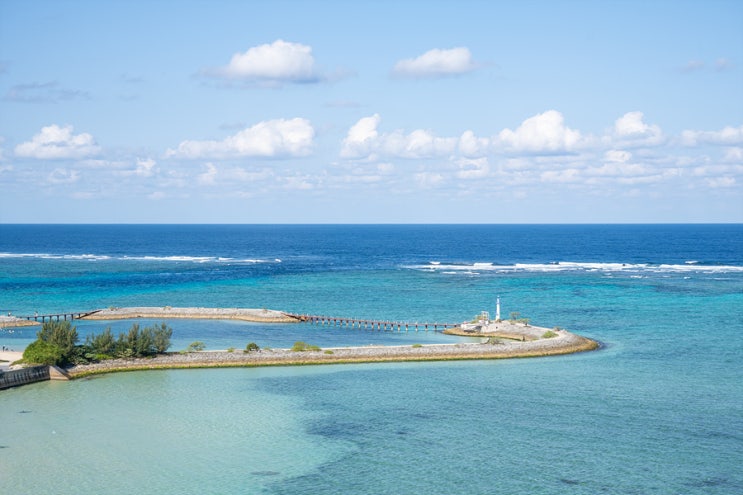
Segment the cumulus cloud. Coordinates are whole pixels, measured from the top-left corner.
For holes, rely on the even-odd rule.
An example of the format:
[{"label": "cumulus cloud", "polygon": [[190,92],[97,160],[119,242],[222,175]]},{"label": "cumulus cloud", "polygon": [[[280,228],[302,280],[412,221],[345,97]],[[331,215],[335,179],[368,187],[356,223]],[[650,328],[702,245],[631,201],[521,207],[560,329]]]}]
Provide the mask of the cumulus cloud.
[{"label": "cumulus cloud", "polygon": [[392,71],[393,75],[400,77],[419,78],[434,78],[452,75],[462,74],[473,71],[477,68],[477,64],[473,61],[472,56],[468,48],[464,47],[458,47],[450,49],[432,49],[415,58],[401,60],[396,63]]},{"label": "cumulus cloud", "polygon": [[487,152],[490,146],[490,139],[477,137],[472,130],[467,130],[460,137],[458,143],[458,149],[463,155],[469,157],[481,155]]},{"label": "cumulus cloud", "polygon": [[364,117],[351,127],[343,141],[341,151],[341,157],[356,159],[362,158],[375,159],[380,155],[407,158],[422,158],[438,156],[452,152],[456,147],[458,139],[437,137],[427,130],[418,129],[406,134],[400,130],[380,134],[377,129],[382,119],[378,113],[368,117]]},{"label": "cumulus cloud", "polygon": [[308,120],[301,118],[279,119],[260,122],[220,141],[213,140],[199,141],[188,140],[181,142],[176,149],[169,149],[165,155],[171,157],[193,159],[201,158],[214,159],[221,159],[239,157],[280,157],[305,156],[311,154],[315,133],[314,129]]},{"label": "cumulus cloud", "polygon": [[613,137],[616,143],[620,143],[625,146],[651,146],[661,144],[665,138],[659,126],[655,125],[650,125],[644,122],[644,113],[636,110],[625,114],[615,121],[613,133]]},{"label": "cumulus cloud", "polygon": [[94,155],[100,152],[100,148],[95,142],[93,136],[87,133],[73,134],[73,126],[69,125],[62,127],[54,124],[45,127],[29,141],[20,144],[15,147],[15,155],[20,157],[40,159],[78,159]]},{"label": "cumulus cloud", "polygon": [[235,53],[227,65],[219,68],[206,70],[204,74],[218,77],[247,81],[277,83],[300,83],[317,82],[320,78],[317,72],[311,46],[290,42],[279,39],[270,44],[265,44],[249,48],[245,53]]},{"label": "cumulus cloud", "polygon": [[743,125],[736,127],[728,126],[718,131],[700,131],[686,130],[682,132],[682,143],[688,146],[695,146],[699,144],[730,145],[739,145],[743,144]]},{"label": "cumulus cloud", "polygon": [[579,131],[568,128],[564,123],[564,116],[556,110],[550,110],[524,120],[516,130],[504,129],[498,134],[498,144],[508,151],[517,152],[543,153],[568,152],[575,150],[580,145],[582,137]]},{"label": "cumulus cloud", "polygon": [[382,119],[378,113],[371,116],[362,118],[350,128],[342,143],[341,156],[345,158],[359,158],[370,155],[376,146],[379,135],[377,128]]}]

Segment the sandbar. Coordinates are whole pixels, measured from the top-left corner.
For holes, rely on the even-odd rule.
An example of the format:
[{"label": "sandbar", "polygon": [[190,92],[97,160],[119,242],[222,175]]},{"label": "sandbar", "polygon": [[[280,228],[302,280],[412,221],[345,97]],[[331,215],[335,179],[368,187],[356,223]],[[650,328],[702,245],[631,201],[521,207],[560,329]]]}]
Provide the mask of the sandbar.
[{"label": "sandbar", "polygon": [[143,318],[156,319],[173,319],[178,318],[201,319],[241,320],[250,322],[273,323],[283,323],[296,322],[297,320],[280,311],[264,309],[228,308],[182,307],[163,306],[165,307],[129,307],[104,309],[92,313],[82,318],[86,320],[113,320]]}]

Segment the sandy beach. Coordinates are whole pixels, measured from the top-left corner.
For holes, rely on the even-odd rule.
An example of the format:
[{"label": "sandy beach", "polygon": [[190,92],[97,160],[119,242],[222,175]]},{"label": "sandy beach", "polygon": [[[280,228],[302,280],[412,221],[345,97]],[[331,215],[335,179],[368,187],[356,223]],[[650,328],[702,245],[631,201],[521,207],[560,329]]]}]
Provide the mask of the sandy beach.
[{"label": "sandy beach", "polygon": [[0,328],[12,328],[32,326],[36,325],[40,325],[40,323],[34,321],[16,317],[11,315],[0,315]]}]

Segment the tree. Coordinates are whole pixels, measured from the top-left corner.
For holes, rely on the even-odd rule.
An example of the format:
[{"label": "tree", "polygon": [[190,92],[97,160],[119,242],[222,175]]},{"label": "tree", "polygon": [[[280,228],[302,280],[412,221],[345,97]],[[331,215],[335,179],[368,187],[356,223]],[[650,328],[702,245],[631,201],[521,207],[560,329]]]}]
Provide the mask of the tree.
[{"label": "tree", "polygon": [[67,361],[71,359],[75,353],[75,349],[78,339],[76,327],[73,327],[69,321],[50,321],[43,323],[41,330],[36,333],[38,339],[56,346],[61,350],[64,358]]},{"label": "tree", "polygon": [[154,329],[154,337],[153,344],[155,353],[165,353],[171,344],[170,340],[172,336],[172,329],[167,324],[163,322],[159,327],[157,325]]},{"label": "tree", "polygon": [[107,327],[103,333],[97,335],[95,334],[88,335],[86,339],[86,345],[90,350],[92,354],[100,356],[111,356],[115,354],[116,348],[116,342],[110,327]]}]

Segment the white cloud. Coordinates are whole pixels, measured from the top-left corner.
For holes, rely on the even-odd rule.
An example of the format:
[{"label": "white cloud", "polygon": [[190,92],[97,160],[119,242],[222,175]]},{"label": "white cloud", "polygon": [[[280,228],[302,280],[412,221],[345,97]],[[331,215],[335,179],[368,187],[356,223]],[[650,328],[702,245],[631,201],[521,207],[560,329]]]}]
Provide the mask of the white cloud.
[{"label": "white cloud", "polygon": [[382,119],[378,113],[371,116],[362,118],[350,128],[342,143],[341,156],[345,158],[359,158],[370,155],[373,151],[373,148],[377,146],[377,139],[379,135],[377,131],[377,128]]},{"label": "white cloud", "polygon": [[486,157],[475,159],[469,159],[463,158],[458,160],[457,162],[459,169],[456,174],[457,178],[468,180],[475,179],[481,179],[487,177],[490,172],[488,161]]},{"label": "white cloud", "polygon": [[605,152],[604,157],[605,162],[622,163],[629,161],[632,157],[632,154],[630,152],[622,150],[610,150]]},{"label": "white cloud", "polygon": [[614,137],[616,144],[620,144],[632,146],[654,146],[662,143],[664,139],[663,133],[658,125],[649,125],[644,122],[644,113],[636,110],[625,114],[615,121],[614,130]]},{"label": "white cloud", "polygon": [[421,78],[439,77],[466,73],[474,70],[478,67],[473,60],[469,49],[465,47],[459,47],[450,49],[433,49],[415,58],[401,60],[396,63],[393,70],[393,74],[400,77]]},{"label": "white cloud", "polygon": [[378,155],[393,156],[407,158],[422,158],[440,156],[453,152],[457,144],[457,138],[445,138],[437,137],[427,130],[418,129],[406,134],[401,131],[380,134],[377,129],[381,119],[378,113],[368,117],[364,117],[351,127],[343,141],[340,155],[344,158],[360,159],[358,158],[376,159]]},{"label": "white cloud", "polygon": [[743,163],[743,148],[739,147],[732,147],[727,149],[723,158],[723,162]]},{"label": "white cloud", "polygon": [[743,144],[743,125],[736,127],[728,126],[718,131],[700,131],[686,130],[682,132],[682,142],[688,146],[695,146],[699,144],[734,145],[739,145]]},{"label": "white cloud", "polygon": [[498,135],[498,143],[508,151],[541,153],[542,152],[569,152],[574,150],[581,144],[581,132],[565,127],[563,115],[559,112],[554,110],[550,110],[525,120],[516,130],[504,129]]},{"label": "white cloud", "polygon": [[142,177],[151,177],[154,172],[154,168],[156,164],[155,160],[150,158],[144,159],[139,159],[139,157],[136,161],[136,165],[135,174]]},{"label": "white cloud", "polygon": [[542,182],[563,183],[571,183],[584,181],[579,170],[574,168],[570,168],[568,169],[560,170],[554,171],[556,170],[545,171],[540,174],[540,178]]},{"label": "white cloud", "polygon": [[458,146],[459,151],[465,156],[478,156],[486,153],[490,145],[490,140],[487,138],[480,138],[476,136],[472,130],[466,130],[459,139]]},{"label": "white cloud", "polygon": [[205,166],[205,170],[196,176],[196,180],[199,185],[206,186],[213,186],[217,185],[224,186],[236,185],[241,186],[247,183],[267,180],[273,177],[273,173],[270,169],[266,169],[254,171],[248,171],[241,167],[218,167],[209,161]]},{"label": "white cloud", "polygon": [[298,43],[289,42],[279,39],[270,44],[265,44],[249,48],[245,53],[234,53],[228,65],[218,68],[205,71],[207,75],[217,76],[248,81],[259,81],[279,83],[284,82],[292,82],[296,83],[315,82],[319,80],[311,47]]},{"label": "white cloud", "polygon": [[220,141],[209,140],[205,141],[182,141],[176,150],[170,149],[165,154],[170,157],[194,159],[198,158],[219,159],[238,157],[272,157],[305,156],[311,154],[315,132],[310,122],[304,118],[280,119],[260,122]]},{"label": "white cloud", "polygon": [[444,177],[442,174],[434,172],[422,172],[414,175],[415,180],[420,187],[427,188],[433,188],[443,183]]},{"label": "white cloud", "polygon": [[93,136],[87,133],[73,135],[73,127],[69,125],[62,127],[55,125],[45,126],[30,141],[19,144],[15,148],[15,156],[39,159],[60,159],[71,158],[76,159],[91,156],[100,152],[100,148],[95,142]]},{"label": "white cloud", "polygon": [[711,178],[705,179],[707,186],[711,188],[723,188],[734,187],[737,183],[735,178],[727,176],[725,177]]},{"label": "white cloud", "polygon": [[197,182],[201,185],[214,185],[216,176],[218,172],[216,167],[212,163],[208,163],[204,165],[206,166],[207,170],[201,174],[199,174],[197,178]]},{"label": "white cloud", "polygon": [[73,170],[69,170],[61,168],[55,168],[47,177],[47,182],[54,185],[65,184],[71,184],[76,182],[80,179],[80,175],[79,171]]}]

